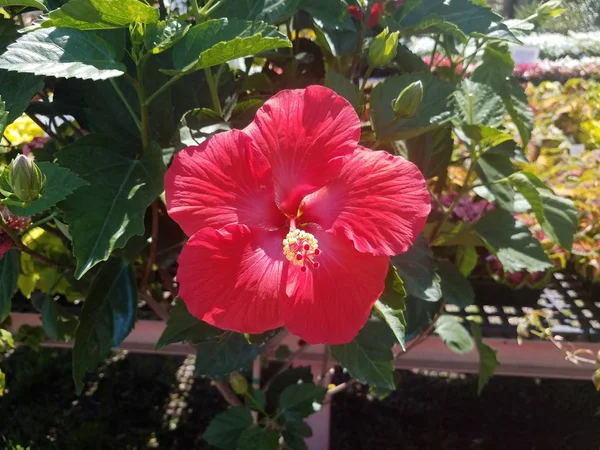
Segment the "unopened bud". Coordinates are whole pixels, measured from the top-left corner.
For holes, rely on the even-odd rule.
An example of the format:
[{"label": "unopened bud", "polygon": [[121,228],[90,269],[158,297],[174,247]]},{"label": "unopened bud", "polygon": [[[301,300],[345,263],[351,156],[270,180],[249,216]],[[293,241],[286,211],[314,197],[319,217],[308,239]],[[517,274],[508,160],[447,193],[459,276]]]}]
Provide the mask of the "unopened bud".
[{"label": "unopened bud", "polygon": [[392,103],[392,107],[397,118],[408,118],[413,116],[417,111],[421,103],[423,96],[423,85],[421,81],[417,81],[410,84],[402,90],[396,99]]},{"label": "unopened bud", "polygon": [[390,34],[388,28],[385,28],[382,32],[373,39],[370,46],[368,56],[369,66],[374,67],[386,66],[394,59],[397,53],[399,32],[394,32]]},{"label": "unopened bud", "polygon": [[249,388],[247,379],[243,375],[238,372],[231,372],[229,379],[230,383],[235,393],[239,395],[247,394]]},{"label": "unopened bud", "polygon": [[10,164],[8,170],[8,182],[15,196],[24,202],[31,202],[39,198],[45,186],[45,176],[35,162],[31,159],[24,155],[18,155]]},{"label": "unopened bud", "polygon": [[561,8],[562,0],[552,0],[539,5],[536,11],[537,16],[539,20],[544,21],[558,16],[562,14],[565,10]]}]

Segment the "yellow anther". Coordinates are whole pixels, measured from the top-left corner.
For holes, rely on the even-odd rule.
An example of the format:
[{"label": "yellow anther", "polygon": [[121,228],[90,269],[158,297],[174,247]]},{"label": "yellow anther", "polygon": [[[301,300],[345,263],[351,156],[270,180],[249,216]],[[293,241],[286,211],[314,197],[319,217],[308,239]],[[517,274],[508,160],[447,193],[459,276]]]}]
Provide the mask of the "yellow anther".
[{"label": "yellow anther", "polygon": [[313,268],[317,268],[320,264],[314,261],[315,257],[321,253],[318,247],[318,241],[312,234],[299,229],[294,229],[288,233],[286,237],[283,241],[283,248],[284,256],[293,264],[302,267],[302,270],[306,270],[306,265],[307,261],[310,262]]}]

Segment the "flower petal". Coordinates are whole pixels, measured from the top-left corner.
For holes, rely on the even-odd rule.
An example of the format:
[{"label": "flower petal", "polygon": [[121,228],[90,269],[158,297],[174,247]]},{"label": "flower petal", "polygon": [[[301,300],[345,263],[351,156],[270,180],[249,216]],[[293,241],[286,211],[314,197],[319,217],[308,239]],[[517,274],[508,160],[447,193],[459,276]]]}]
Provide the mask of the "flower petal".
[{"label": "flower petal", "polygon": [[353,339],[368,319],[372,306],[382,293],[389,262],[389,257],[367,255],[356,251],[351,242],[322,231],[310,230],[318,240],[321,252],[316,260],[319,264],[318,270],[310,267],[304,273],[299,266],[290,265],[287,293],[289,297],[284,303],[283,312],[286,325],[290,331],[309,343],[314,344],[321,343],[338,344],[347,343]]},{"label": "flower petal", "polygon": [[257,113],[255,119],[244,131],[253,138],[256,146],[268,160],[272,168],[277,202],[282,211],[294,216],[300,201],[307,194],[319,188],[336,175],[337,166],[331,159],[348,154],[354,150],[360,137],[360,121],[352,106],[346,100],[329,89],[321,86],[310,86],[305,89],[281,91],[266,102]]},{"label": "flower petal", "polygon": [[358,251],[375,255],[386,255],[390,256],[402,253],[409,249],[424,227],[431,208],[431,201],[424,177],[415,165],[401,157],[393,156],[386,152],[362,149],[345,158],[341,171],[338,177],[326,186],[305,198],[301,206],[303,213],[299,221],[317,223],[326,230],[331,230],[338,235],[343,235],[352,241]]},{"label": "flower petal", "polygon": [[219,230],[205,228],[194,234],[184,247],[178,261],[179,265],[177,276],[180,286],[179,293],[192,315],[219,328],[245,333],[261,333],[283,325],[281,306],[285,293],[286,262],[282,250],[282,243],[285,233],[253,229],[239,225],[231,225]]},{"label": "flower petal", "polygon": [[189,147],[177,153],[165,177],[166,200],[169,214],[182,228],[188,236],[205,227],[220,228],[228,224],[239,223],[252,227],[277,228],[281,226],[285,218],[276,205],[270,170],[267,160],[260,153],[253,149],[249,138],[239,130],[230,130],[213,136],[201,145]]}]

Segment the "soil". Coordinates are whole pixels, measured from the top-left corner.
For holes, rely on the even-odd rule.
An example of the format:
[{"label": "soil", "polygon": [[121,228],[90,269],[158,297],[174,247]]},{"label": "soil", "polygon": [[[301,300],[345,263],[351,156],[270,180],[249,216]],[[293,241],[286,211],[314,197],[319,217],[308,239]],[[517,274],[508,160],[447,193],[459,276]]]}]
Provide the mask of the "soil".
[{"label": "soil", "polygon": [[[31,446],[31,450],[72,450],[211,449],[200,436],[212,417],[227,406],[206,380],[193,380],[193,362],[182,358],[151,355],[118,355],[87,378],[84,393],[77,398],[70,375],[71,355],[69,350],[41,349],[37,353],[27,348],[20,348],[0,364],[6,375],[8,392],[0,400],[0,448],[11,448],[8,443]],[[372,399],[365,387],[337,395],[332,406],[331,450],[433,450],[507,449],[516,450],[553,449],[600,450],[600,398],[590,381],[539,380],[495,377],[479,398],[476,393],[476,377],[463,375],[439,376],[399,372],[399,390],[384,400]]]}]

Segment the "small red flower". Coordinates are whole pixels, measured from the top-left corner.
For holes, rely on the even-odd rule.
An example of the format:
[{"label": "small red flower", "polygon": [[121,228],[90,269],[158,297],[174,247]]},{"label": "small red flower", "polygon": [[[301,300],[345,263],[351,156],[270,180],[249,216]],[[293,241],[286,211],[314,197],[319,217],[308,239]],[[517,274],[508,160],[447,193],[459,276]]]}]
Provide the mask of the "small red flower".
[{"label": "small red flower", "polygon": [[423,228],[430,210],[430,199],[423,176],[411,162],[382,151],[373,151],[359,146],[360,120],[350,104],[331,90],[320,86],[311,86],[305,89],[282,91],[266,102],[246,129],[229,131],[215,135],[201,145],[186,148],[177,154],[165,178],[168,212],[190,237],[179,258],[180,295],[193,315],[220,328],[247,333],[259,333],[285,325],[291,331],[309,343],[345,343],[353,339],[366,321],[373,305],[383,291],[390,256],[406,252]]},{"label": "small red flower", "polygon": [[[369,18],[367,25],[367,29],[371,29],[377,25],[381,16],[385,9],[384,3],[374,3],[371,7]],[[359,6],[355,5],[347,6],[347,10],[352,17],[361,22],[363,18],[363,14]]]}]

